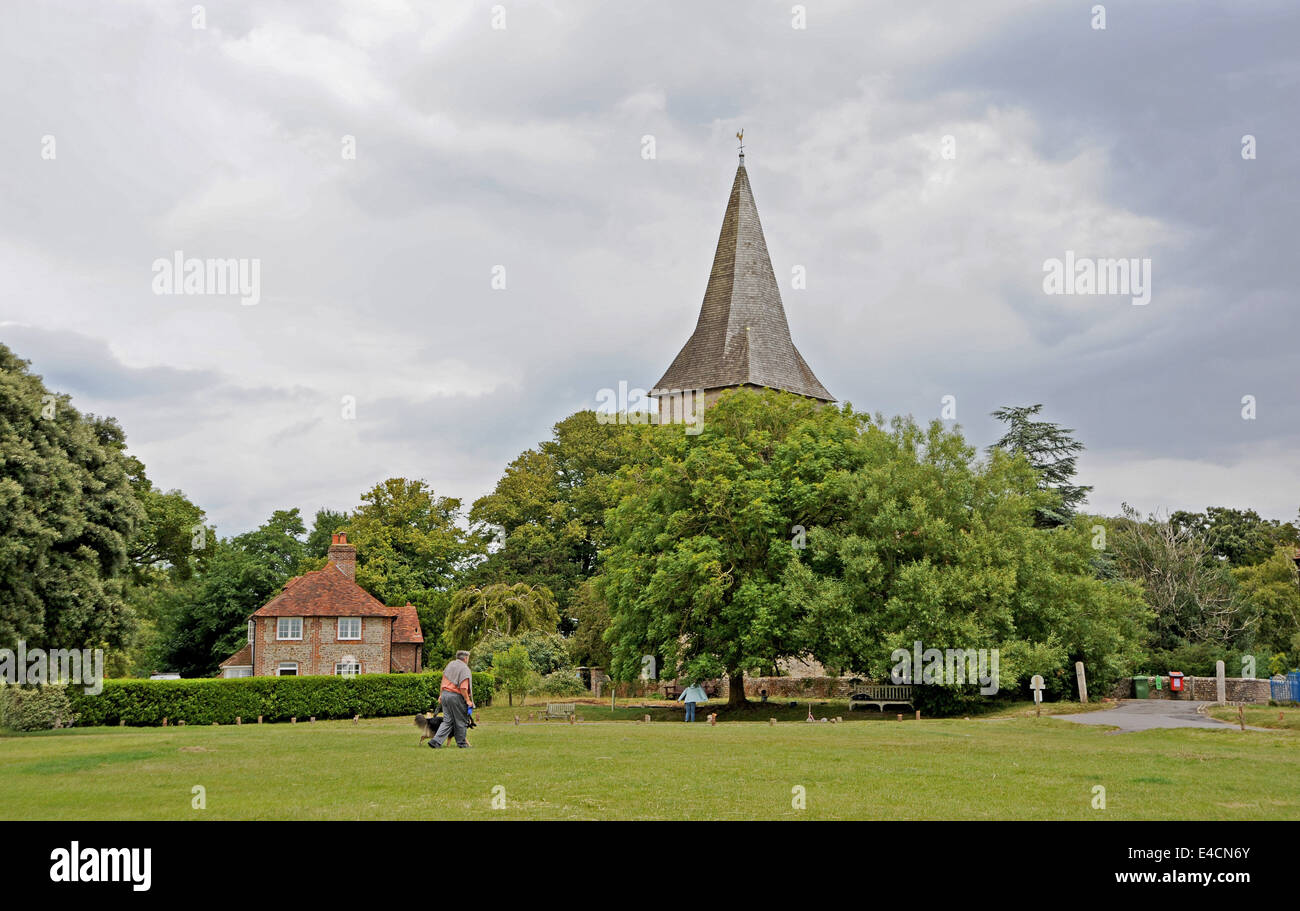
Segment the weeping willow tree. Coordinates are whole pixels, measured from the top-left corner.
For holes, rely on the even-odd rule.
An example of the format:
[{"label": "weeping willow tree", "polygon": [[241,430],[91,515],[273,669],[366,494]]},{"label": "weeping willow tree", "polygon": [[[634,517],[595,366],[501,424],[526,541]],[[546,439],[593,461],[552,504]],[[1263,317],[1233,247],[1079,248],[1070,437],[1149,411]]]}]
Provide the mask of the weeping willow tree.
[{"label": "weeping willow tree", "polygon": [[523,582],[509,585],[503,583],[461,589],[454,594],[445,622],[444,638],[455,648],[468,648],[490,632],[510,636],[529,630],[555,631],[560,620],[555,598],[550,589],[543,585],[531,586]]}]

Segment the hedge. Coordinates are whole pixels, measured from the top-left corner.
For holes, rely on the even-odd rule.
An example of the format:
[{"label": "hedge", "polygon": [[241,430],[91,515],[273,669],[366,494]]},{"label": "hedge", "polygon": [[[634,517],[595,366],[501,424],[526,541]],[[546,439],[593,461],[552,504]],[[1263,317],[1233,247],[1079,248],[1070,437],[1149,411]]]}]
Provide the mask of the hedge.
[{"label": "hedge", "polygon": [[[268,722],[315,717],[319,719],[393,716],[421,712],[433,705],[438,695],[441,673],[429,672],[418,674],[377,674],[352,677],[328,676],[259,677],[167,680],[105,679],[102,694],[86,695],[80,687],[69,688],[69,695],[79,726],[117,725],[140,726],[161,725],[165,717],[172,725],[183,719],[188,724],[234,724],[237,717],[254,724],[259,716]],[[477,673],[472,680],[477,704],[490,705],[495,682],[489,673]]]},{"label": "hedge", "polygon": [[77,718],[70,705],[67,687],[53,684],[30,686],[13,686],[0,683],[0,726],[16,731],[49,730],[73,724]]}]

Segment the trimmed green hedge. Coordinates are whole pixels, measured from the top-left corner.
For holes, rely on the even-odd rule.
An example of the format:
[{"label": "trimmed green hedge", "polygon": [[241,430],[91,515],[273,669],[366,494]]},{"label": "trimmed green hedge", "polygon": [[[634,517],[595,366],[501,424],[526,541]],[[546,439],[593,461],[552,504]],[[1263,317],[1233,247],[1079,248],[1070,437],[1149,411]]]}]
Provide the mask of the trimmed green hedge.
[{"label": "trimmed green hedge", "polygon": [[[99,695],[85,695],[80,687],[70,687],[68,693],[79,726],[117,725],[124,721],[129,726],[159,726],[166,717],[171,725],[183,719],[188,724],[233,724],[238,716],[246,723],[255,723],[259,715],[267,722],[286,721],[294,717],[304,721],[313,716],[319,719],[392,716],[422,712],[436,702],[441,676],[437,671],[418,674],[389,674],[361,675],[351,678],[335,676],[262,677],[171,680],[107,679]],[[477,704],[490,704],[495,682],[489,673],[474,674],[473,684]]]}]

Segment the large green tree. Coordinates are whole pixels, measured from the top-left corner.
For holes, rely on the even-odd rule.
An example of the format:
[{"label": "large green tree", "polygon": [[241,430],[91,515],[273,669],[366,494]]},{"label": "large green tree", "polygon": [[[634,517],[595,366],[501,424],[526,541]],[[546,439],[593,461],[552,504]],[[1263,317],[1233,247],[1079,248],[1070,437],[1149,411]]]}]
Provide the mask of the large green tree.
[{"label": "large green tree", "polygon": [[361,505],[348,519],[344,530],[357,549],[356,582],[387,605],[413,604],[417,608],[425,638],[425,664],[431,666],[449,657],[451,648],[442,635],[452,590],[459,579],[483,557],[486,546],[485,536],[462,527],[461,500],[437,495],[425,481],[391,477],[363,494]]},{"label": "large green tree", "polygon": [[646,455],[638,434],[626,425],[599,422],[595,413],[583,410],[554,425],[552,438],[525,452],[509,464],[493,492],[476,500],[470,514],[471,522],[497,542],[488,558],[466,577],[465,584],[480,586],[496,582],[544,585],[554,593],[566,633],[572,631],[576,619],[570,606],[578,587],[594,574],[605,539],[605,511],[616,502],[611,485],[619,469],[642,459]]},{"label": "large green tree", "polygon": [[1108,542],[1120,572],[1141,587],[1153,617],[1149,646],[1156,651],[1169,652],[1186,645],[1210,644],[1224,648],[1247,644],[1259,620],[1239,594],[1227,561],[1216,557],[1206,536],[1197,529],[1153,514],[1145,518],[1125,503],[1122,516],[1112,521]]},{"label": "large green tree", "polygon": [[31,647],[118,647],[129,641],[133,628],[132,615],[122,595],[132,539],[146,515],[132,487],[123,431],[112,419],[80,414],[66,395],[52,393],[9,348],[0,343],[0,647],[12,647],[22,639]]},{"label": "large green tree", "polygon": [[795,556],[801,530],[827,520],[824,489],[829,475],[846,462],[859,427],[858,416],[785,393],[740,390],[724,394],[708,411],[701,434],[686,434],[680,425],[649,426],[640,434],[654,454],[624,470],[614,486],[618,504],[609,511],[605,530],[609,543],[595,588],[610,608],[611,673],[617,680],[636,677],[644,654],[659,655],[665,671],[689,679],[729,677],[731,703],[744,702],[743,673],[807,650],[797,635],[797,619],[782,589],[783,572]]},{"label": "large green tree", "polygon": [[[1069,692],[1069,663],[1082,659],[1092,679],[1103,688],[1127,671],[1139,654],[1147,614],[1134,585],[1097,579],[1092,570],[1092,546],[1085,523],[1040,528],[1041,511],[1059,504],[1056,493],[1040,486],[1041,473],[1023,457],[996,446],[982,462],[958,431],[935,422],[923,429],[909,419],[895,419],[888,427],[876,422],[861,429],[844,464],[828,476],[830,520],[809,532],[808,546],[786,570],[785,591],[798,620],[798,638],[823,663],[851,668],[864,676],[880,680],[889,673],[894,649],[912,650],[918,640],[924,648],[999,650],[998,688],[1010,689],[1041,673],[1058,693]],[[921,695],[933,704],[945,701],[930,698],[942,691],[927,687]]]},{"label": "large green tree", "polygon": [[1054,423],[1033,419],[1041,412],[1042,404],[1029,406],[1010,406],[997,409],[991,415],[1008,425],[1004,435],[993,447],[1023,456],[1039,474],[1039,487],[1053,494],[1037,508],[1037,524],[1041,527],[1058,527],[1071,522],[1079,506],[1092,488],[1074,483],[1077,459],[1084,446],[1072,436],[1074,431]]},{"label": "large green tree", "polygon": [[1267,660],[1282,654],[1281,664],[1288,668],[1300,665],[1300,579],[1297,574],[1294,545],[1276,546],[1268,558],[1253,564],[1234,568],[1232,572],[1241,599],[1247,603],[1255,617],[1252,649],[1256,655],[1260,674],[1267,668]]},{"label": "large green tree", "polygon": [[553,595],[545,586],[531,586],[523,582],[512,585],[497,583],[481,588],[470,587],[455,591],[445,620],[444,639],[453,649],[467,649],[487,634],[492,633],[509,637],[530,630],[554,633],[560,620]]},{"label": "large green tree", "polygon": [[1177,529],[1191,533],[1203,539],[1211,554],[1227,561],[1235,567],[1254,565],[1272,558],[1276,546],[1283,545],[1294,547],[1300,544],[1300,537],[1294,525],[1261,518],[1254,510],[1225,507],[1209,507],[1203,514],[1177,510],[1169,516],[1169,523]]}]

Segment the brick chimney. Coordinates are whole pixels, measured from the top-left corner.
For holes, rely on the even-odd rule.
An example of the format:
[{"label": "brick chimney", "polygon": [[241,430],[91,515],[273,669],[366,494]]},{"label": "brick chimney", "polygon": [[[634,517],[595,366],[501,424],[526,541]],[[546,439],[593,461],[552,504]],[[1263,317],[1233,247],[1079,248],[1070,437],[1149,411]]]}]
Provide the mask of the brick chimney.
[{"label": "brick chimney", "polygon": [[355,579],[356,555],[356,547],[348,543],[346,534],[338,533],[332,535],[332,542],[328,552],[328,559],[337,566],[342,573],[350,579]]}]

